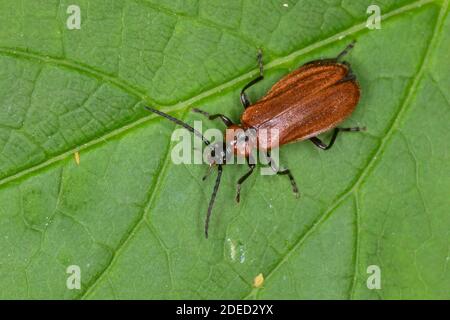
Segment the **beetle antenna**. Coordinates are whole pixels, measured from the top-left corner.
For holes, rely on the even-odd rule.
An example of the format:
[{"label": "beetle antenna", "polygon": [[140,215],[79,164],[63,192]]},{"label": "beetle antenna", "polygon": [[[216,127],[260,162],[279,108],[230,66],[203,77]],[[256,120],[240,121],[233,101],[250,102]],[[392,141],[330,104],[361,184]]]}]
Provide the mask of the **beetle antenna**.
[{"label": "beetle antenna", "polygon": [[209,204],[206,218],[205,223],[205,237],[208,238],[208,233],[210,217],[212,212],[212,210],[215,200],[219,187],[221,179],[222,171],[222,166],[220,163],[218,166],[218,172],[215,184],[211,198]]},{"label": "beetle antenna", "polygon": [[212,170],[213,166],[213,164],[210,164],[208,168],[206,173],[205,174],[202,179],[203,181],[206,180],[206,179],[210,174]]},{"label": "beetle antenna", "polygon": [[163,117],[183,127],[194,134],[198,137],[201,138],[206,145],[210,145],[210,141],[205,138],[201,133],[186,123],[161,111],[152,108],[147,106],[145,106],[146,109]]},{"label": "beetle antenna", "polygon": [[346,48],[336,57],[336,60],[339,60],[344,56],[349,53],[350,50],[355,46],[356,42],[356,40],[354,40],[349,44],[348,44]]}]

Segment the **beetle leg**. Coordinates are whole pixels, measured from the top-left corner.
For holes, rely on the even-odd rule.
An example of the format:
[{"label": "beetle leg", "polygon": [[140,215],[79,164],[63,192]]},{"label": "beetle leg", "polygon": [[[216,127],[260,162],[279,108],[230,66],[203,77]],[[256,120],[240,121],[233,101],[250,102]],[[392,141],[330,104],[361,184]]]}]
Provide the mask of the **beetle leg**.
[{"label": "beetle leg", "polygon": [[246,85],[244,87],[241,91],[240,98],[242,104],[245,109],[249,106],[250,106],[251,103],[245,91],[247,89],[253,85],[260,81],[264,79],[263,71],[262,50],[260,49],[259,48],[257,57],[258,61],[259,69],[259,76],[251,81]]},{"label": "beetle leg", "polygon": [[348,81],[352,81],[356,79],[356,76],[353,74],[352,73],[351,69],[349,69],[349,73],[343,78],[336,82],[336,84],[342,83]]},{"label": "beetle leg", "polygon": [[255,164],[250,164],[249,167],[250,167],[249,171],[238,180],[237,187],[236,198],[236,202],[240,203],[240,194],[241,186],[246,179],[252,174],[255,167]]},{"label": "beetle leg", "polygon": [[198,113],[199,113],[209,118],[209,120],[213,120],[217,118],[220,118],[224,124],[228,127],[232,125],[233,125],[233,123],[231,119],[230,119],[226,116],[222,114],[217,114],[211,115],[207,112],[196,108],[193,108],[192,111]]},{"label": "beetle leg", "polygon": [[354,46],[356,42],[356,40],[354,40],[348,45],[347,46],[341,53],[340,52],[336,58],[337,62],[339,60],[349,52]]},{"label": "beetle leg", "polygon": [[291,184],[293,192],[296,198],[299,198],[299,191],[295,180],[290,170],[289,169],[285,169],[281,171],[278,171],[277,174],[280,175],[286,175],[289,177]]},{"label": "beetle leg", "polygon": [[268,164],[269,164],[274,172],[276,172],[277,175],[286,175],[288,176],[291,183],[292,189],[294,194],[296,198],[299,198],[299,191],[294,177],[289,169],[285,169],[280,171],[279,170],[276,166],[274,162],[270,156],[270,152],[268,150],[267,154],[269,162]]},{"label": "beetle leg", "polygon": [[335,128],[333,132],[333,134],[330,141],[327,145],[320,140],[319,138],[315,137],[310,138],[309,140],[313,143],[319,148],[323,150],[329,150],[333,145],[337,137],[338,133],[342,131],[347,132],[355,132],[364,131],[367,129],[364,127],[355,127],[351,128]]},{"label": "beetle leg", "polygon": [[237,183],[236,196],[236,202],[240,203],[240,194],[241,186],[246,179],[252,174],[254,169],[256,166],[257,165],[253,162],[255,161],[250,161],[250,157],[251,157],[250,155],[247,159],[247,162],[250,169],[249,170],[249,171],[240,178]]}]

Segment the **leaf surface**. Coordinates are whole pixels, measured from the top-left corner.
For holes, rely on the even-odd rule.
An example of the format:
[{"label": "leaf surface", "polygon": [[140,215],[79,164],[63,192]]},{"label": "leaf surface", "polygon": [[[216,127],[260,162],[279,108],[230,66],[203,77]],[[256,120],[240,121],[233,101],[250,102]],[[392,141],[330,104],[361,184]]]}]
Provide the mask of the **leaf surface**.
[{"label": "leaf surface", "polygon": [[[100,1],[80,0],[81,30],[66,29],[67,7],[73,2],[23,0],[21,5],[5,0],[0,0],[0,298],[123,299],[127,298],[218,299],[226,298],[271,299],[379,299],[450,298],[449,170],[450,72],[447,61],[450,50],[450,24],[448,1],[377,1],[383,17],[379,31],[366,29],[367,7],[374,1],[200,1],[173,1],[166,3],[154,0]],[[235,183],[246,171],[245,166],[226,166],[212,219],[209,240],[203,238],[203,221],[214,180],[201,181],[205,165],[174,165],[171,160],[173,124],[145,112],[142,106],[151,105],[192,123],[202,117],[189,111],[195,106],[211,112],[222,112],[237,121],[242,110],[239,101],[239,90],[257,74],[256,53],[259,47],[264,49],[265,80],[249,90],[253,102],[260,97],[281,77],[309,60],[336,56],[353,38],[359,41],[348,57],[362,88],[362,98],[354,114],[344,124],[350,126],[367,126],[367,132],[342,134],[333,149],[323,152],[308,142],[286,145],[280,151],[282,165],[290,168],[298,182],[302,197],[295,200],[286,177],[254,175],[243,185],[240,205],[234,202]],[[68,290],[66,268],[72,264],[81,268],[81,290]],[[381,268],[381,290],[367,288],[367,268],[373,264]],[[262,287],[252,288],[254,278],[262,272],[265,280]],[[203,121],[204,127],[224,129],[219,122]],[[80,161],[77,165],[72,154],[79,151]]]}]

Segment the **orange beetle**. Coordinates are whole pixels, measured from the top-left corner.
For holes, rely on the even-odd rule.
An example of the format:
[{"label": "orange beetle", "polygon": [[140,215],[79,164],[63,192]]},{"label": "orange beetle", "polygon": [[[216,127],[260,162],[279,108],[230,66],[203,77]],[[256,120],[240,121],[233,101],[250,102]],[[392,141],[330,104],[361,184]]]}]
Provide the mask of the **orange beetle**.
[{"label": "orange beetle", "polygon": [[[353,111],[358,103],[360,96],[360,89],[349,63],[340,60],[354,45],[353,41],[335,58],[312,61],[291,72],[276,83],[263,98],[252,105],[245,91],[250,87],[264,78],[263,73],[262,52],[258,51],[258,58],[260,75],[249,83],[242,89],[240,97],[245,110],[240,119],[240,124],[236,124],[223,114],[210,114],[196,108],[192,111],[205,115],[211,120],[218,118],[228,127],[224,143],[212,144],[199,132],[187,124],[156,109],[145,107],[150,111],[162,116],[184,127],[202,139],[206,145],[211,148],[211,155],[209,159],[210,166],[217,165],[218,173],[212,195],[209,204],[205,224],[205,236],[208,237],[209,220],[220,183],[222,172],[222,166],[234,155],[245,156],[250,170],[237,181],[236,201],[239,202],[241,185],[253,172],[256,165],[252,159],[251,151],[257,148],[267,152],[268,163],[278,175],[288,175],[294,194],[298,196],[298,189],[294,178],[289,169],[280,170],[274,166],[274,161],[270,157],[270,150],[284,144],[308,139],[318,147],[324,150],[330,149],[333,145],[339,132],[344,131],[361,131],[366,129],[361,127],[345,128],[338,128],[337,125],[347,118]],[[316,136],[334,128],[334,132],[328,145],[323,142]],[[277,133],[276,139],[266,133],[275,128]]]}]

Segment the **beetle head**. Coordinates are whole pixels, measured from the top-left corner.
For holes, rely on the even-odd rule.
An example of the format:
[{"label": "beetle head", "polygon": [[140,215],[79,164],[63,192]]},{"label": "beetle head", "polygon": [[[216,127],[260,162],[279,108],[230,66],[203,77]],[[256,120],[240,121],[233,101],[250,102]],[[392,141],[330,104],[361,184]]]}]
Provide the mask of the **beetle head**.
[{"label": "beetle head", "polygon": [[211,167],[218,164],[225,164],[230,160],[233,155],[232,149],[230,148],[230,144],[223,142],[216,142],[208,146],[207,151],[207,156],[206,154],[207,161],[210,166]]}]

